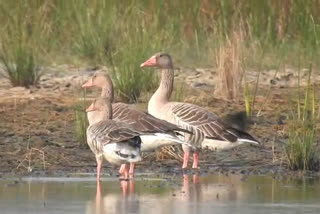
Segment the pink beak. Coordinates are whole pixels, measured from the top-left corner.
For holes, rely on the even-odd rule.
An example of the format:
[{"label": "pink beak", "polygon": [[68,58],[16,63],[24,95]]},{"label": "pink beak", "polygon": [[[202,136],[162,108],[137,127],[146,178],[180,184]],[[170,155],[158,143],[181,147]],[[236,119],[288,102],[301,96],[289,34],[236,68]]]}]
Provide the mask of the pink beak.
[{"label": "pink beak", "polygon": [[86,112],[95,111],[96,109],[94,106],[93,102],[86,110]]},{"label": "pink beak", "polygon": [[146,67],[152,67],[156,66],[157,62],[156,61],[156,56],[153,56],[151,57],[146,61],[140,65],[141,68]]},{"label": "pink beak", "polygon": [[93,87],[92,78],[89,79],[89,80],[85,82],[82,86],[82,88],[86,88]]}]

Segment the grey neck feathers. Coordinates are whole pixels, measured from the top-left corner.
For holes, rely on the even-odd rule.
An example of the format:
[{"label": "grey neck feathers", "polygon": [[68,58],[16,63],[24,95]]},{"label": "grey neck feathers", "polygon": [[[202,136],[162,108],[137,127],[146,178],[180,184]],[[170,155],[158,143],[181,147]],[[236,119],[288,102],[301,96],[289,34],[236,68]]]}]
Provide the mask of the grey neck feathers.
[{"label": "grey neck feathers", "polygon": [[88,120],[90,125],[106,120],[111,120],[112,118],[112,106],[111,102],[107,102],[102,111],[95,111],[87,112],[87,114]]},{"label": "grey neck feathers", "polygon": [[168,68],[166,69],[162,69],[160,85],[155,94],[156,95],[158,100],[164,102],[168,102],[171,96],[173,90],[174,76],[174,72],[173,68]]},{"label": "grey neck feathers", "polygon": [[102,88],[101,97],[104,97],[110,100],[111,104],[114,100],[114,93],[112,81],[109,76],[108,78],[107,76],[106,81],[103,87]]},{"label": "grey neck feathers", "polygon": [[112,111],[112,107],[111,100],[108,100],[106,106],[105,104],[105,108],[103,112],[104,112],[103,115],[103,120],[112,119],[113,116]]}]

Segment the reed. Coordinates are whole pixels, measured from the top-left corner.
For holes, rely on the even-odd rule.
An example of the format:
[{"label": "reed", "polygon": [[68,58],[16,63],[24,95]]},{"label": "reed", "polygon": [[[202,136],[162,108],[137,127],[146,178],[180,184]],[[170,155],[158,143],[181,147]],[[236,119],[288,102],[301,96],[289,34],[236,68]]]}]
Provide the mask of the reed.
[{"label": "reed", "polygon": [[319,122],[320,117],[319,112],[319,106],[317,106],[316,95],[316,91],[315,86],[311,83],[312,65],[310,65],[308,76],[308,80],[306,88],[304,89],[303,96],[299,95],[302,93],[302,88],[298,84],[298,98],[296,104],[296,109],[293,109],[290,115],[290,121],[288,130],[289,142],[286,148],[286,154],[289,164],[290,168],[296,170],[317,170],[319,167],[319,154],[317,138],[317,125]]},{"label": "reed", "polygon": [[237,33],[235,32],[230,40],[227,40],[224,46],[220,47],[219,54],[217,61],[219,81],[217,83],[217,93],[221,95],[222,97],[226,99],[235,101],[239,101],[241,97],[242,83],[244,72],[241,53],[243,49],[242,44],[243,41],[241,33]]},{"label": "reed", "polygon": [[87,109],[87,103],[85,102],[85,98],[86,96],[84,91],[83,93],[83,99],[75,103],[73,107],[74,115],[74,125],[75,135],[78,142],[80,148],[88,148],[86,131],[89,124],[87,119],[87,115],[85,111],[86,107]]},{"label": "reed", "polygon": [[[297,49],[303,49],[306,53],[305,57],[313,56],[319,56],[320,13],[317,9],[320,3],[315,0],[305,0],[264,1],[258,2],[250,0],[243,1],[229,0],[224,1],[216,0],[210,1],[206,0],[186,2],[182,4],[173,1],[135,0],[129,2],[112,0],[93,0],[89,2],[84,0],[56,1],[45,0],[33,1],[21,0],[17,1],[0,1],[0,35],[2,64],[12,64],[8,70],[13,71],[12,67],[23,68],[15,71],[18,75],[12,75],[11,79],[19,76],[23,79],[28,77],[30,72],[36,72],[38,67],[43,64],[63,63],[81,60],[82,64],[106,64],[107,66],[119,68],[118,71],[132,69],[132,65],[120,69],[120,58],[132,54],[140,55],[125,62],[132,64],[145,57],[156,51],[166,51],[175,56],[175,61],[179,62],[183,59],[184,65],[212,65],[212,59],[219,57],[219,49],[224,48],[226,43],[240,27],[243,35],[242,43],[245,47],[252,46],[258,50],[265,50],[266,66],[270,66],[280,55],[284,54],[290,56],[288,62],[294,64],[297,58]],[[243,56],[248,56],[246,65],[254,67],[259,64],[259,59],[252,52],[252,48],[241,48]],[[135,92],[133,96],[125,89],[120,92],[126,99],[135,100],[140,92]],[[32,84],[38,80],[34,80],[16,81],[23,85]],[[134,77],[141,78],[136,73]],[[139,49],[138,45],[145,46]],[[285,48],[278,51],[279,47]]]}]

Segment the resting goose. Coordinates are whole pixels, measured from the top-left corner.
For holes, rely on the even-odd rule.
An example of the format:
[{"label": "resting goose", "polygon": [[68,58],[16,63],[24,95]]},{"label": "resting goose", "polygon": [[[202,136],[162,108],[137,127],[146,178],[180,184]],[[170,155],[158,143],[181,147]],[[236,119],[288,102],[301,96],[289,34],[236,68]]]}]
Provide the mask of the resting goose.
[{"label": "resting goose", "polygon": [[145,62],[141,64],[141,67],[158,67],[161,71],[161,81],[159,87],[148,102],[148,113],[158,118],[177,125],[181,128],[186,129],[193,132],[193,135],[186,134],[185,140],[193,146],[187,146],[183,145],[184,155],[183,165],[182,168],[187,168],[190,150],[193,150],[193,163],[192,168],[198,168],[199,152],[201,148],[202,144],[209,144],[214,145],[216,149],[225,149],[233,147],[243,143],[249,143],[258,144],[258,141],[256,140],[249,134],[234,128],[224,122],[216,115],[199,106],[192,104],[180,102],[169,102],[173,90],[174,76],[173,62],[170,55],[166,53],[157,53],[151,57]]},{"label": "resting goose", "polygon": [[[161,120],[145,112],[134,109],[132,106],[124,103],[113,103],[112,106],[112,110],[113,120],[127,123],[134,126],[137,130],[141,131],[152,132],[156,134],[151,135],[147,135],[141,136],[142,143],[141,147],[141,151],[151,151],[162,146],[175,144],[180,143],[184,144],[187,143],[178,137],[182,138],[182,133],[186,132],[189,133],[193,133],[179,127],[164,120]],[[112,81],[110,77],[107,73],[103,72],[96,72],[92,77],[82,85],[83,88],[94,87],[94,86],[102,88],[101,97],[107,97],[112,102],[114,98],[113,86]],[[134,173],[134,163],[131,163],[129,173],[132,174]],[[124,163],[118,171],[122,174],[126,167]]]}]

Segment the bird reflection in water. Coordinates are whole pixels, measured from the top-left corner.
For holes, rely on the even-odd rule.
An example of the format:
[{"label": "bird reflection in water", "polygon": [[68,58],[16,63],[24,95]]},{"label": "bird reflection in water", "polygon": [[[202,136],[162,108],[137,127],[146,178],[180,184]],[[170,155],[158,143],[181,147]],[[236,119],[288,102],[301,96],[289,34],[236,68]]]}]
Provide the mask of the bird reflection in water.
[{"label": "bird reflection in water", "polygon": [[134,201],[137,201],[133,198],[135,198],[135,184],[134,179],[119,179],[120,186],[122,193],[122,194],[115,193],[111,193],[105,194],[102,197],[101,191],[101,187],[103,184],[103,182],[97,182],[96,189],[95,211],[94,213],[98,214],[109,213],[128,213],[126,212],[135,208]]},{"label": "bird reflection in water", "polygon": [[[184,174],[183,177],[183,186],[181,190],[182,194],[178,195],[178,201],[184,202],[188,204],[191,202],[194,203],[201,201],[201,188],[200,179],[198,174],[188,175],[190,174]],[[180,208],[181,209],[181,213],[198,213],[198,206],[185,206]]]},{"label": "bird reflection in water", "polygon": [[[94,212],[89,212],[98,214],[107,213],[120,213],[137,212],[135,213],[143,212],[147,213],[152,212],[155,214],[160,213],[169,213],[177,209],[179,209],[183,213],[198,212],[198,206],[181,206],[181,202],[188,204],[191,202],[194,203],[201,201],[202,195],[200,179],[198,174],[185,174],[182,176],[181,189],[176,189],[173,194],[169,193],[173,190],[168,190],[167,194],[160,196],[156,196],[152,193],[141,192],[140,188],[138,195],[136,192],[135,183],[135,179],[120,179],[119,182],[120,191],[115,192],[108,188],[103,188],[103,182],[97,182],[95,206]],[[104,193],[104,191],[108,191],[108,193]],[[155,191],[151,189],[150,192]]]}]

